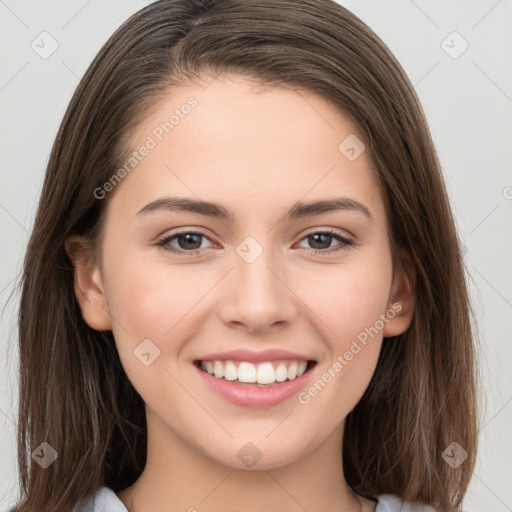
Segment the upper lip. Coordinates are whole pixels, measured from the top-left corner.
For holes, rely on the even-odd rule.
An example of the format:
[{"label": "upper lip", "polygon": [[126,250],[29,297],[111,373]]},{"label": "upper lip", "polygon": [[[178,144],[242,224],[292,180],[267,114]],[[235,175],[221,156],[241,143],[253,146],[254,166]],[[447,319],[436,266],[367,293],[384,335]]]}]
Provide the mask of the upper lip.
[{"label": "upper lip", "polygon": [[261,351],[255,351],[240,349],[231,351],[212,353],[208,354],[197,359],[198,361],[219,360],[228,360],[252,362],[272,361],[276,360],[287,359],[301,360],[308,361],[313,359],[297,353],[279,349],[269,349]]}]

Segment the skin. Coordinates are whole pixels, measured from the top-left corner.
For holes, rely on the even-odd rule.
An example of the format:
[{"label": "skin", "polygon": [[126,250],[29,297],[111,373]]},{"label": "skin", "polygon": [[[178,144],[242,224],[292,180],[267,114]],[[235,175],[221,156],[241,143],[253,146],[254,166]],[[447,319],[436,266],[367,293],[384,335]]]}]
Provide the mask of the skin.
[{"label": "skin", "polygon": [[[335,106],[311,91],[280,88],[265,89],[244,78],[227,75],[199,84],[174,88],[140,126],[133,138],[133,148],[138,148],[155,128],[193,95],[199,103],[116,187],[109,199],[100,261],[93,261],[82,238],[71,236],[65,245],[76,266],[76,294],[85,320],[93,329],[113,331],[124,370],[146,404],[148,440],[147,466],[136,484],[117,494],[130,512],[175,510],[226,511],[345,511],[374,510],[375,502],[353,495],[343,476],[341,445],[346,416],[361,398],[373,375],[384,336],[395,336],[409,328],[413,311],[413,277],[392,264],[384,203],[366,151],[352,162],[337,149],[342,139],[359,130]],[[398,301],[402,310],[307,404],[300,404],[296,396],[267,409],[246,408],[229,403],[204,384],[192,362],[207,353],[242,348],[256,351],[276,347],[304,354],[318,361],[307,382],[313,383],[349,348],[352,341]],[[136,215],[149,202],[170,195],[218,202],[236,213],[234,223],[191,213],[162,210]],[[294,202],[345,196],[366,205],[372,218],[357,210],[339,210],[288,221],[280,220]],[[168,243],[182,255],[164,251],[157,241],[178,231],[179,227],[202,232],[206,237],[193,239],[201,254],[192,255],[178,238]],[[248,235],[256,239],[264,252],[253,262],[248,264],[235,250]],[[148,337],[160,349],[160,355],[147,367],[132,352]],[[332,253],[341,243],[333,237],[316,243],[307,235],[329,229],[354,240],[356,244]],[[247,442],[253,443],[263,456],[250,470],[236,456]],[[325,252],[315,255],[308,253],[314,248]]]}]

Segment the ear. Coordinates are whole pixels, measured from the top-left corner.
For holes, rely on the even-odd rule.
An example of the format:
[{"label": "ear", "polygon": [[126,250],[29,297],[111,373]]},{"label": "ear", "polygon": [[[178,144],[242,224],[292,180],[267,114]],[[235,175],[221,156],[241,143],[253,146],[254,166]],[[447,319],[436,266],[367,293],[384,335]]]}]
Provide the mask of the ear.
[{"label": "ear", "polygon": [[74,290],[81,309],[82,315],[86,323],[92,328],[98,330],[110,330],[112,325],[110,314],[108,310],[106,299],[102,282],[100,269],[94,261],[90,240],[76,234],[67,238],[65,242],[65,249],[73,264],[74,270]]},{"label": "ear", "polygon": [[415,303],[415,292],[416,276],[414,267],[408,255],[404,251],[400,256],[400,262],[394,266],[392,283],[389,298],[388,311],[394,311],[394,316],[388,315],[390,319],[385,325],[383,332],[383,337],[390,337],[399,335],[405,332],[409,327],[411,323],[414,311]]}]

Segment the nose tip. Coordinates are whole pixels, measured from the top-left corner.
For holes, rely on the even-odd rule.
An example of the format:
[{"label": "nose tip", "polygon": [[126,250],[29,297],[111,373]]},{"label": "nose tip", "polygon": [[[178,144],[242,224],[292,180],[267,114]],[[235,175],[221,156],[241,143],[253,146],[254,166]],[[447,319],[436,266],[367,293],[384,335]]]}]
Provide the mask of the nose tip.
[{"label": "nose tip", "polygon": [[[222,312],[223,320],[227,323],[238,326],[244,326],[249,331],[254,333],[284,325],[292,320],[295,314],[295,308],[293,302],[293,294],[285,283],[283,277],[279,277],[279,272],[271,267],[272,262],[265,256],[263,252],[250,264],[243,258],[236,267],[231,279],[232,287],[226,290],[226,296],[223,300]],[[256,248],[251,241],[247,242],[248,254]]]}]

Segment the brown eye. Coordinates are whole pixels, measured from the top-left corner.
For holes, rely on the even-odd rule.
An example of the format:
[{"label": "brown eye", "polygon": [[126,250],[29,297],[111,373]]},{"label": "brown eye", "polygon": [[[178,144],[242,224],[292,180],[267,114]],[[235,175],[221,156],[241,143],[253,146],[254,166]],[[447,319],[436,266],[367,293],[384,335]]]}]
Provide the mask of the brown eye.
[{"label": "brown eye", "polygon": [[[166,236],[158,242],[158,246],[167,251],[175,253],[191,255],[199,253],[202,245],[202,239],[211,240],[202,233],[190,231],[184,231],[176,234]],[[170,245],[174,242],[177,242],[173,245]]]},{"label": "brown eye", "polygon": [[[328,231],[319,231],[310,233],[301,240],[307,240],[311,247],[307,252],[315,254],[326,253],[330,253],[345,249],[355,244],[354,241],[336,232],[327,230]],[[339,242],[334,248],[330,248],[334,239]]]}]

